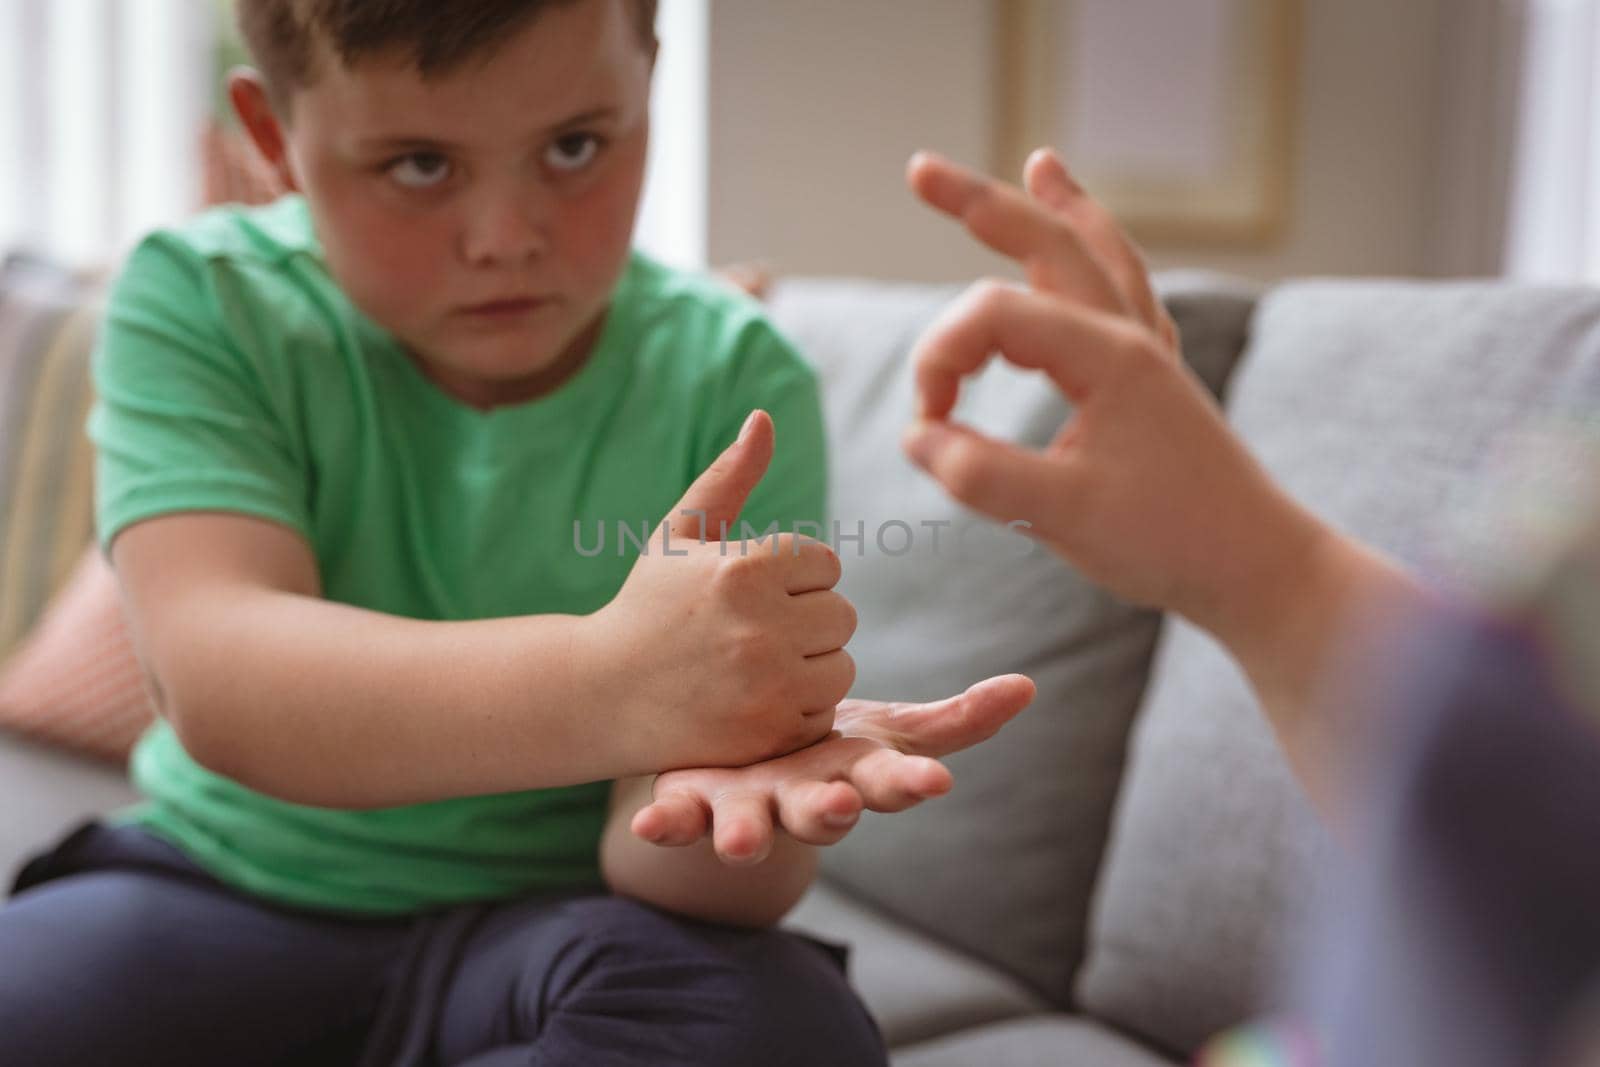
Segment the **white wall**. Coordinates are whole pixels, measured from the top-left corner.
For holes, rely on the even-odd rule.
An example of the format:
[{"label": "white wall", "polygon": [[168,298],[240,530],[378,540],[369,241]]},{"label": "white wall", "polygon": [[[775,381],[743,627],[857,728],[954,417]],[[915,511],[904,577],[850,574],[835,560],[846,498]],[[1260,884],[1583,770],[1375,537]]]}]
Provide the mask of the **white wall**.
[{"label": "white wall", "polygon": [[964,162],[986,165],[990,154],[992,22],[989,0],[712,0],[708,257],[713,264],[749,259],[769,260],[780,273],[841,273],[905,279],[963,279],[996,268],[997,262],[912,200],[903,183],[904,162],[918,147],[934,147]]},{"label": "white wall", "polygon": [[1266,278],[1311,274],[1418,274],[1426,268],[1430,183],[1433,179],[1436,55],[1441,0],[1305,0],[1293,221],[1280,247],[1242,253],[1181,249],[1152,250],[1152,265],[1201,265]]},{"label": "white wall", "polygon": [[[966,280],[1001,266],[910,199],[900,179],[905,158],[917,147],[933,147],[963,161],[986,166],[990,163],[995,101],[994,0],[712,0],[709,257],[712,263],[760,257],[786,273],[839,273],[922,280]],[[1410,274],[1424,269],[1434,112],[1435,36],[1450,0],[1306,0],[1294,220],[1280,246],[1243,253],[1196,249],[1151,249],[1154,266],[1210,266],[1264,278],[1310,273]]]}]

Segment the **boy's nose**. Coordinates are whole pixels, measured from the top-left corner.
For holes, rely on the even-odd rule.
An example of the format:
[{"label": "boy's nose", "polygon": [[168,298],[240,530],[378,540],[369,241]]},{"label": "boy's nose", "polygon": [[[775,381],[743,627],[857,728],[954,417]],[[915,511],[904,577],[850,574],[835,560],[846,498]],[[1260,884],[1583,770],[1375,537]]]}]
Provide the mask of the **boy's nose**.
[{"label": "boy's nose", "polygon": [[461,236],[462,256],[470,265],[517,265],[543,257],[549,251],[549,203],[546,193],[523,189],[514,193],[487,198],[469,212]]}]

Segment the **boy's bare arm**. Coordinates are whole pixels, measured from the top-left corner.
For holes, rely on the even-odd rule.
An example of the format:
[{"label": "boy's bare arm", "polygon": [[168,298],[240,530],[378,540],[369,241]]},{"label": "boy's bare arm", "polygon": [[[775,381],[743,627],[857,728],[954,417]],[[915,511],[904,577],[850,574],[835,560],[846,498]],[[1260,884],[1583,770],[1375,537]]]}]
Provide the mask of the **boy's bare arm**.
[{"label": "boy's bare arm", "polygon": [[596,682],[606,673],[590,661],[581,618],[548,616],[442,623],[399,618],[323,600],[313,554],[300,537],[286,527],[239,515],[195,513],[160,518],[131,526],[114,541],[114,559],[135,641],[160,709],[191,754],[205,766],[264,793],[318,806],[364,808],[607,778],[629,770],[634,758]]},{"label": "boy's bare arm", "polygon": [[[799,901],[816,876],[817,848],[780,831],[765,841],[750,841],[755,853],[736,866],[720,858],[710,836],[685,847],[665,848],[644,841],[629,830],[635,814],[651,803],[654,774],[616,781],[613,787],[610,815],[603,835],[600,854],[602,872],[610,889],[675,913],[703,921],[753,927],[772,926]],[[765,805],[771,802],[765,795],[751,794],[748,803]],[[737,798],[723,798],[724,805],[737,806]]]},{"label": "boy's bare arm", "polygon": [[839,559],[822,543],[780,536],[777,551],[736,554],[693,539],[699,516],[731,521],[766,468],[774,445],[771,419],[757,412],[746,432],[691,487],[664,525],[675,547],[641,556],[616,599],[592,616],[543,615],[461,622],[417,621],[323,600],[315,557],[300,535],[275,523],[232,514],[182,513],[137,522],[116,536],[112,550],[132,633],[161,709],[192,756],[220,774],[281,799],[327,807],[368,808],[625,777],[685,766],[742,765],[798,749],[826,735],[855,672],[844,646],[856,624],[851,605],[831,589],[839,577]]}]

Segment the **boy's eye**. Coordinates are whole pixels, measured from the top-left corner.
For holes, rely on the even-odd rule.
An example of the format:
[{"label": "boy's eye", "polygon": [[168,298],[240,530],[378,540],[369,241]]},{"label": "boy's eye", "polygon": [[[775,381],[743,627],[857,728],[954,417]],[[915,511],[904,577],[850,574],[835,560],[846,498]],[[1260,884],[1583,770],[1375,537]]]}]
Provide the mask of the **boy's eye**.
[{"label": "boy's eye", "polygon": [[410,154],[394,161],[387,168],[387,173],[398,184],[408,189],[423,190],[436,186],[450,176],[450,162],[442,154],[431,152],[419,152]]},{"label": "boy's eye", "polygon": [[600,138],[591,133],[574,133],[558,138],[545,150],[545,163],[557,171],[576,171],[588,165],[594,158],[601,146]]}]

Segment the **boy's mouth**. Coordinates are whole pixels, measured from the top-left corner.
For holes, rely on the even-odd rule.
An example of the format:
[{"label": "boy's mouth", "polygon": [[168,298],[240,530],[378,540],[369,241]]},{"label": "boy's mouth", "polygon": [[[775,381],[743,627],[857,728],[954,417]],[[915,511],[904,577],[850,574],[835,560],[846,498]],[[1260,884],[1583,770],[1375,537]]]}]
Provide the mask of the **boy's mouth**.
[{"label": "boy's mouth", "polygon": [[501,299],[463,307],[460,313],[475,318],[496,319],[511,318],[527,314],[553,302],[553,298],[541,297],[519,297]]}]

